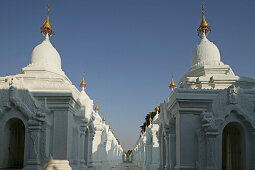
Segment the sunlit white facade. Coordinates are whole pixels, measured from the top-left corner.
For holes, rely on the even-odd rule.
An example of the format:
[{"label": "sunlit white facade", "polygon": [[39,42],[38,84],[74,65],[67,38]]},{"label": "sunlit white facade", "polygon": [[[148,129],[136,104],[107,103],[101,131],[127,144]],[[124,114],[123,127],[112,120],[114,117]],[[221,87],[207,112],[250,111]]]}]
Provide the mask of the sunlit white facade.
[{"label": "sunlit white facade", "polygon": [[31,58],[31,63],[21,69],[19,73],[15,75],[10,75],[0,78],[0,168],[13,169],[35,170],[48,169],[64,169],[83,170],[88,169],[103,170],[108,170],[121,162],[122,160],[123,149],[105,123],[101,119],[98,113],[98,109],[93,109],[94,103],[86,93],[85,90],[86,85],[83,78],[82,90],[80,91],[75,87],[62,70],[60,55],[50,42],[51,28],[48,17],[43,27],[46,34],[43,42],[34,48]]},{"label": "sunlit white facade", "polygon": [[[153,154],[149,157],[159,159],[159,169],[166,170],[232,170],[236,169],[249,170],[255,169],[255,112],[254,108],[255,98],[255,78],[237,76],[232,70],[230,66],[223,63],[217,46],[207,39],[207,34],[211,30],[203,15],[203,20],[198,30],[201,38],[200,42],[194,50],[191,59],[191,66],[188,72],[182,77],[178,83],[178,87],[173,90],[164,102],[160,104],[160,112],[159,117],[160,121],[158,130],[156,136],[159,142],[159,154]],[[148,166],[145,166],[148,158],[146,157],[147,153],[146,147],[148,134],[146,131],[140,138],[138,143],[133,152],[134,162],[139,166],[149,170]],[[150,130],[149,126],[145,131]]]}]

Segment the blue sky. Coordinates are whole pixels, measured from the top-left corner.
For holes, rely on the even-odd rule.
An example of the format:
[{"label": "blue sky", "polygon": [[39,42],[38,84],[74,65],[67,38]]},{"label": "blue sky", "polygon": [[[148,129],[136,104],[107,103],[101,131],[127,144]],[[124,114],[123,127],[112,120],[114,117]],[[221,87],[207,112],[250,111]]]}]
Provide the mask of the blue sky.
[{"label": "blue sky", "polygon": [[[50,40],[61,56],[63,70],[77,88],[82,78],[82,71],[86,71],[85,79],[88,86],[86,91],[92,99],[98,99],[101,116],[105,111],[107,124],[109,120],[116,134],[125,149],[132,149],[139,136],[139,126],[143,123],[145,114],[153,110],[157,103],[157,99],[161,102],[169,95],[170,91],[168,87],[171,77],[171,72],[174,72],[174,78],[176,82],[189,70],[191,54],[200,39],[197,35],[196,30],[201,21],[201,6],[204,1],[200,0],[180,0],[176,1],[164,0],[77,0],[73,1],[63,0],[28,0],[24,1],[14,0],[0,0],[0,29],[1,35],[0,56],[1,60],[0,69],[0,76],[4,76],[6,73],[15,74],[23,67],[30,63],[32,49],[42,41],[43,37],[40,33],[40,28],[46,18],[46,5],[51,4],[50,21],[56,34]],[[221,58],[224,63],[229,64],[237,75],[254,77],[255,50],[255,19],[255,0],[226,0],[222,1],[208,0],[205,7],[206,18],[212,29],[208,39],[217,45],[221,53]]]}]

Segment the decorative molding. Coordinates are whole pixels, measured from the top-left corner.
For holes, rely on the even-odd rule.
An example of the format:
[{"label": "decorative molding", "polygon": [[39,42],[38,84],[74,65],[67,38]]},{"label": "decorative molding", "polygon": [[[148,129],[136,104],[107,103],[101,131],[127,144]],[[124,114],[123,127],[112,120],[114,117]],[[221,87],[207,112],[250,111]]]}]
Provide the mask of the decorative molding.
[{"label": "decorative molding", "polygon": [[211,112],[204,112],[200,114],[201,119],[202,129],[206,132],[217,132],[218,130],[218,129],[215,123],[215,119],[213,113]]},{"label": "decorative molding", "polygon": [[227,87],[228,104],[237,104],[238,102],[237,101],[238,89],[234,86],[236,85],[231,85],[231,87],[230,85],[228,89]]},{"label": "decorative molding", "polygon": [[39,105],[39,104],[30,93],[28,90],[22,89],[16,89],[15,87],[11,86],[9,90],[9,101],[15,105],[23,114],[27,119],[32,119],[37,120],[42,122],[45,121],[45,117],[46,115],[44,111],[45,111],[45,108]]}]

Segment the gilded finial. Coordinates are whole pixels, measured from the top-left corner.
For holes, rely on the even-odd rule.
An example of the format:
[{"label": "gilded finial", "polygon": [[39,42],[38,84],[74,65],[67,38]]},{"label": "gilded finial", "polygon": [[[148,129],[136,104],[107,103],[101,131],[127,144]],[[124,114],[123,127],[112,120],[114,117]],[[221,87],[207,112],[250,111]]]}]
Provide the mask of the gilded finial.
[{"label": "gilded finial", "polygon": [[83,78],[81,84],[80,82],[80,87],[84,87],[85,89],[86,85],[85,80],[84,81],[85,72],[83,72]]},{"label": "gilded finial", "polygon": [[109,122],[109,130],[111,130],[111,126]]},{"label": "gilded finial", "polygon": [[176,87],[176,86],[173,79],[173,71],[172,74],[172,78],[169,88],[173,88],[172,89]]},{"label": "gilded finial", "polygon": [[99,109],[97,102],[97,98],[96,100],[96,105],[94,110],[96,111],[100,110]]},{"label": "gilded finial", "polygon": [[160,110],[158,104],[158,97],[157,99],[157,107],[155,109],[156,113],[159,113]]},{"label": "gilded finial", "polygon": [[152,121],[151,112],[150,115],[149,121],[151,124]]},{"label": "gilded finial", "polygon": [[204,3],[202,6],[202,20],[200,25],[198,29],[197,30],[198,34],[200,37],[205,36],[206,36],[210,33],[211,29],[209,25],[205,19],[204,10]]},{"label": "gilded finial", "polygon": [[105,111],[104,114],[103,120],[105,123],[106,118],[105,120]]},{"label": "gilded finial", "polygon": [[47,35],[48,33],[49,37],[50,37],[55,34],[53,30],[52,29],[49,19],[49,14],[50,6],[48,5],[46,9],[47,9],[48,13],[47,11],[47,18],[43,25],[40,29],[41,29],[41,33],[44,35]]},{"label": "gilded finial", "polygon": [[155,110],[157,112],[159,112],[160,109],[159,108],[158,103],[157,106]]}]

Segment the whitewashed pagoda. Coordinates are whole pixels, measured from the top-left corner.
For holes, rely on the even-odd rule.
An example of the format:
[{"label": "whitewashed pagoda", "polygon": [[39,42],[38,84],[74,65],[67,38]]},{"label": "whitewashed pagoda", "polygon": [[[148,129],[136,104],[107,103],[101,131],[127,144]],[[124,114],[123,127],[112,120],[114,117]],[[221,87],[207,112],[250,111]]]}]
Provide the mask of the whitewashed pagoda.
[{"label": "whitewashed pagoda", "polygon": [[[76,88],[62,70],[61,65],[61,58],[58,52],[51,44],[50,39],[54,34],[49,19],[49,7],[46,21],[41,28],[41,32],[45,37],[42,43],[38,45],[33,49],[30,64],[20,70],[19,74],[0,77],[0,169],[13,169],[36,170],[46,169],[51,170],[55,169],[72,170],[80,170],[93,169],[102,170],[103,165],[107,164],[109,169],[122,161],[123,149],[106,125],[102,122],[98,112],[98,106],[93,110],[93,102],[85,92],[86,84],[84,78],[84,74],[81,84],[81,92]],[[100,152],[105,156],[96,159],[98,139],[103,146]],[[103,136],[98,135],[100,126],[103,130]]]},{"label": "whitewashed pagoda", "polygon": [[[165,101],[160,104],[159,125],[159,129],[156,136],[159,141],[159,145],[160,155],[155,154],[150,157],[146,157],[148,144],[148,132],[145,132],[141,137],[133,152],[133,158],[135,163],[144,169],[153,170],[145,164],[152,158],[160,158],[159,165],[159,169],[164,170],[251,170],[255,169],[255,97],[255,78],[238,76],[234,73],[229,65],[224,64],[221,60],[220,52],[216,45],[208,40],[207,37],[211,29],[205,18],[203,5],[203,10],[202,21],[197,31],[200,38],[200,42],[194,50],[191,59],[191,65],[189,70],[180,80],[176,89],[172,79],[170,86],[173,90]],[[152,149],[152,145],[149,146],[148,152]]]}]

